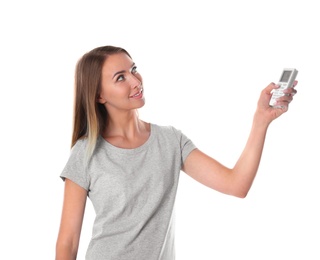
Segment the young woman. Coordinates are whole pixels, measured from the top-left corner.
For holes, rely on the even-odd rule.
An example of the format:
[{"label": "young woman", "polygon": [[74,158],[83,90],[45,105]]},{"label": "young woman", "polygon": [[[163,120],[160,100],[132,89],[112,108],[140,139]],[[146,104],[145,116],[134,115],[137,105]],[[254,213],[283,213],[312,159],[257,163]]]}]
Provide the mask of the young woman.
[{"label": "young woman", "polygon": [[78,61],[75,78],[75,95],[74,122],[71,155],[61,175],[65,183],[64,200],[60,227],[56,247],[56,260],[76,259],[87,196],[92,201],[96,214],[91,241],[86,254],[87,260],[171,260],[175,259],[173,217],[174,205],[180,169],[206,186],[223,193],[243,198],[247,195],[257,172],[268,126],[275,119],[288,110],[288,106],[296,92],[294,87],[287,90],[285,95],[278,99],[277,104],[280,108],[269,107],[271,91],[278,87],[273,83],[269,84],[261,93],[254,116],[251,132],[241,156],[232,169],[226,167],[201,151],[180,131],[173,127],[144,122],[138,117],[137,110],[145,104],[143,81],[129,53],[122,48],[111,46],[104,46],[91,50]]}]

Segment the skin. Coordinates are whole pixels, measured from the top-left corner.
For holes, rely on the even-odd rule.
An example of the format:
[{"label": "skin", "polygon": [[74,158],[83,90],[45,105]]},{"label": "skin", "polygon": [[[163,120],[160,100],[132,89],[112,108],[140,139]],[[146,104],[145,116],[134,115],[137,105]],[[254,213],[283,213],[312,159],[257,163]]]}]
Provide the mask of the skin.
[{"label": "skin", "polygon": [[[277,104],[284,108],[273,108],[269,106],[272,90],[279,87],[272,82],[261,92],[253,119],[251,131],[244,149],[233,168],[228,168],[198,149],[193,150],[186,159],[182,169],[186,173],[199,182],[217,191],[241,198],[245,197],[250,189],[258,169],[269,124],[288,110],[288,106],[296,92],[295,88],[297,80],[292,88],[285,90],[286,95],[278,99]],[[139,93],[143,87],[141,75],[137,72],[134,63],[125,53],[110,55],[102,68],[102,88],[97,102],[104,104],[108,111],[109,117],[109,124],[103,135],[106,140],[117,147],[126,148],[136,148],[146,142],[150,134],[150,125],[138,118],[137,109],[142,107],[145,102],[143,93],[136,97],[132,95]],[[64,199],[60,227],[56,247],[56,260],[76,259],[87,196],[87,191],[66,178],[65,184]]]},{"label": "skin", "polygon": [[[145,104],[145,100],[143,92],[142,76],[137,72],[135,64],[126,54],[121,53],[119,54],[111,55],[105,63],[102,69],[102,88],[98,102],[104,104],[109,114],[109,121],[108,126],[103,135],[106,140],[115,146],[123,148],[134,148],[139,146],[147,140],[150,134],[150,125],[138,119],[137,110]],[[133,96],[141,92],[142,92],[137,98]]]}]

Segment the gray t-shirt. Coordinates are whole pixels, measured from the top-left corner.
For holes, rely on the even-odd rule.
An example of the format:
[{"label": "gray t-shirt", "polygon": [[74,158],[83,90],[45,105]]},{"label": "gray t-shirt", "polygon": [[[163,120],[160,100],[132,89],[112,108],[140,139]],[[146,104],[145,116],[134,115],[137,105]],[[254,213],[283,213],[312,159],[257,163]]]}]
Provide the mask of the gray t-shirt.
[{"label": "gray t-shirt", "polygon": [[180,131],[170,126],[162,126],[151,124],[151,132],[149,138],[142,146],[132,149],[124,149],[113,146],[104,139],[99,137],[95,151],[87,167],[85,165],[86,139],[80,140],[72,148],[70,157],[61,175],[63,179],[68,178],[88,191],[88,196],[91,200],[96,213],[91,241],[88,247],[86,255],[86,260],[175,260],[174,241],[174,205],[180,172],[183,162],[192,150],[197,147]]}]

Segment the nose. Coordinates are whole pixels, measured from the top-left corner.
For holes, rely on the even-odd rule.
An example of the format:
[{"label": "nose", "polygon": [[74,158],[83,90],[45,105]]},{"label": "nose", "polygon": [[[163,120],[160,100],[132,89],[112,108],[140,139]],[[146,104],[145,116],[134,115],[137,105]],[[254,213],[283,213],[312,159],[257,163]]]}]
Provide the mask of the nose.
[{"label": "nose", "polygon": [[136,75],[132,74],[131,75],[130,80],[131,88],[134,88],[132,89],[140,87],[142,84],[142,80],[137,77]]}]

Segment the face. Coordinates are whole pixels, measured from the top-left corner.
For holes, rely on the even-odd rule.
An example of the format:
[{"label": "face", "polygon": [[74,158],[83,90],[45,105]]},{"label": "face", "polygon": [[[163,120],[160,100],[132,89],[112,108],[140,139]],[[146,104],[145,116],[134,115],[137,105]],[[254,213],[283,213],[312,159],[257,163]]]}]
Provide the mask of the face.
[{"label": "face", "polygon": [[108,56],[102,68],[102,81],[100,94],[97,102],[104,104],[109,112],[117,110],[120,111],[130,110],[139,108],[143,106],[145,102],[143,92],[142,79],[141,75],[137,71],[137,67],[129,56],[124,53],[119,53]]}]

